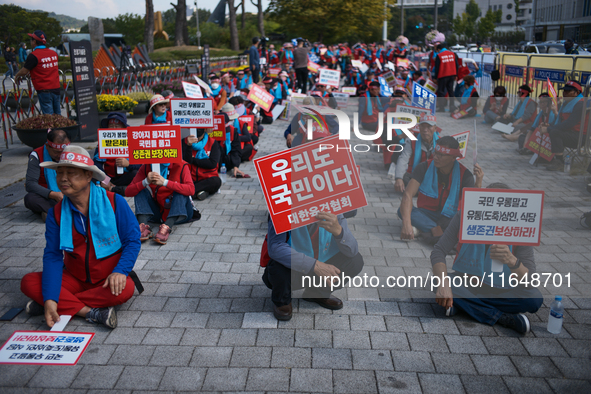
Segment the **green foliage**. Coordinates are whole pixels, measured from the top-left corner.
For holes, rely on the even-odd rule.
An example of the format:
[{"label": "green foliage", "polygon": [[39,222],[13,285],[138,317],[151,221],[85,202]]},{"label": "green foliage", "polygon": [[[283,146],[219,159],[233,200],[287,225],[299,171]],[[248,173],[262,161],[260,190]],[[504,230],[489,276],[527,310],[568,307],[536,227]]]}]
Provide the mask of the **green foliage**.
[{"label": "green foliage", "polygon": [[78,29],[87,23],[83,20],[81,20],[76,18],[61,14],[57,14],[53,12],[52,12],[47,15],[59,21],[63,29]]},{"label": "green foliage", "polygon": [[56,19],[49,17],[47,12],[37,11],[28,11],[23,8],[13,4],[4,4],[0,6],[0,39],[11,46],[17,47],[20,42],[24,42],[28,44],[30,39],[27,33],[31,33],[36,30],[42,30],[46,35],[49,46],[57,46],[61,41],[62,28],[60,24]]},{"label": "green foliage", "polygon": [[[145,24],[144,17],[138,14],[125,13],[127,14],[121,14],[116,17],[114,21],[116,32],[123,34],[126,42],[129,45],[135,46],[139,43],[143,42],[143,37]],[[107,33],[106,27],[104,32]]]},{"label": "green foliage", "polygon": [[475,22],[480,16],[481,12],[479,7],[475,0],[470,0],[468,4],[466,6],[466,13],[470,21]]},{"label": "green foliage", "polygon": [[494,11],[495,16],[494,21],[494,23],[501,23],[502,21],[502,16],[503,14],[502,9],[498,9],[497,11]]},{"label": "green foliage", "polygon": [[478,37],[482,39],[486,39],[494,33],[495,29],[495,25],[496,13],[489,9],[484,17],[479,20],[477,25],[477,29]]},{"label": "green foliage", "polygon": [[470,0],[470,1],[466,6],[466,12],[459,15],[453,20],[453,32],[459,36],[463,36],[469,40],[475,35],[477,26],[476,25],[476,21],[480,15],[480,9],[477,4],[474,0]]}]

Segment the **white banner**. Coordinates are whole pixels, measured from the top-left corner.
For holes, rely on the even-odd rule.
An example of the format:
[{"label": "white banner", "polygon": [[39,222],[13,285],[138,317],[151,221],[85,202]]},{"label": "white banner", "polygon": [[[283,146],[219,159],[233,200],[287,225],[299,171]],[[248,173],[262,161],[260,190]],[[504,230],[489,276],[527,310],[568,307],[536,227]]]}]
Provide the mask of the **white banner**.
[{"label": "white banner", "polygon": [[330,86],[335,87],[337,90],[340,86],[340,71],[322,68],[319,71],[319,75],[318,84]]},{"label": "white banner", "polygon": [[127,138],[127,129],[98,129],[98,155],[100,159],[123,158],[129,158]]},{"label": "white banner", "polygon": [[170,109],[172,113],[172,117],[173,125],[178,125],[182,127],[195,128],[213,128],[213,99],[208,98],[196,99],[197,98],[190,99],[174,98],[170,100]]},{"label": "white banner", "polygon": [[83,354],[93,337],[95,333],[69,332],[33,331],[15,331],[11,337],[7,340],[0,350],[0,364],[37,364],[60,365],[75,365]]},{"label": "white banner", "polygon": [[189,83],[184,81],[181,81],[185,95],[188,98],[203,98],[203,94],[200,86],[196,84]]}]

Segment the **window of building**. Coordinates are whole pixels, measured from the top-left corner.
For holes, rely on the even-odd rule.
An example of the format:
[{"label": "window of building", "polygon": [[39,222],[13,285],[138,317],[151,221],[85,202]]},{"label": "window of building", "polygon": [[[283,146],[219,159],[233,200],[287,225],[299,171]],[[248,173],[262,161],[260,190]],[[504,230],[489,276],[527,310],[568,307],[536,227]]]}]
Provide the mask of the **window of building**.
[{"label": "window of building", "polygon": [[510,14],[509,13],[506,17],[507,20],[511,20],[512,19],[512,15]]},{"label": "window of building", "polygon": [[507,3],[507,7],[506,5],[507,9],[509,9],[510,11],[510,8],[511,10],[513,5],[509,3],[508,5]]},{"label": "window of building", "polygon": [[497,5],[494,5],[493,7],[493,11],[496,11],[497,9]]}]

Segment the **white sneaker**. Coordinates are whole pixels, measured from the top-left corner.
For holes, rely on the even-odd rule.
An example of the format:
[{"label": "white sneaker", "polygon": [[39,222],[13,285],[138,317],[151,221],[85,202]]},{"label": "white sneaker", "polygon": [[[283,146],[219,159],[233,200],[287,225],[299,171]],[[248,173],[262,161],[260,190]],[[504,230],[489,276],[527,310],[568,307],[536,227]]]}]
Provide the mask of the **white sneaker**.
[{"label": "white sneaker", "polygon": [[388,178],[391,179],[395,179],[395,175],[396,165],[395,163],[391,163],[388,172]]}]

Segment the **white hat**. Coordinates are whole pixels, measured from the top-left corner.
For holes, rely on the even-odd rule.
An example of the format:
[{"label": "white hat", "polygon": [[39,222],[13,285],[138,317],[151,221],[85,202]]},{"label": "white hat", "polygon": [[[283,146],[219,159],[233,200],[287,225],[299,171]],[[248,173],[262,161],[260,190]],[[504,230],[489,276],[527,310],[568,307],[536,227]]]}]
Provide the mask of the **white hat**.
[{"label": "white hat", "polygon": [[227,103],[222,106],[221,111],[222,112],[227,114],[230,120],[234,120],[238,118],[239,117],[235,109],[234,105],[230,104],[231,103]]},{"label": "white hat", "polygon": [[165,99],[162,95],[157,94],[152,97],[149,104],[150,104],[150,107],[148,113],[152,113],[152,110],[155,105],[165,103],[169,103],[169,99]]},{"label": "white hat", "polygon": [[103,181],[106,177],[104,173],[94,165],[94,161],[90,157],[87,151],[82,147],[75,145],[68,145],[61,154],[59,162],[48,161],[40,163],[40,166],[46,168],[54,170],[60,167],[67,166],[79,168],[93,172],[93,177],[99,181]]}]

